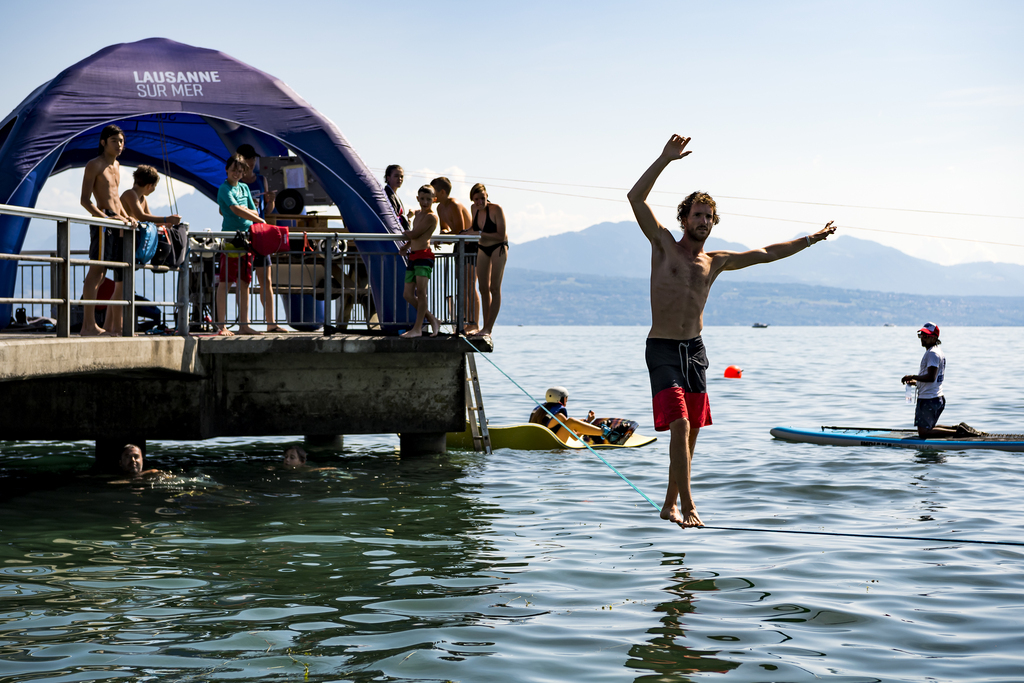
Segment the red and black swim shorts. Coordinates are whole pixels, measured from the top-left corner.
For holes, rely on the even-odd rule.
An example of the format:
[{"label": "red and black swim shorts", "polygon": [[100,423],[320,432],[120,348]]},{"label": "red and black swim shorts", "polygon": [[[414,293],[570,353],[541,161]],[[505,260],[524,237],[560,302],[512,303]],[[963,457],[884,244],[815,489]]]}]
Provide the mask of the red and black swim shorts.
[{"label": "red and black swim shorts", "polygon": [[651,381],[655,427],[656,431],[667,431],[672,423],[681,418],[687,418],[690,425],[698,428],[712,424],[709,404],[706,389],[706,373],[708,361],[702,340],[700,336],[687,340],[648,338],[645,355]]}]

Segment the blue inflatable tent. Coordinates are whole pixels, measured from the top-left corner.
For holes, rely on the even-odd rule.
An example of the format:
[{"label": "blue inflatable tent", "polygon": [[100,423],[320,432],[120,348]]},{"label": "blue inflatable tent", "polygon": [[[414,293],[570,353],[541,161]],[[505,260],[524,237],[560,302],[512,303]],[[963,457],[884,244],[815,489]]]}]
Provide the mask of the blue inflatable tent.
[{"label": "blue inflatable tent", "polygon": [[[125,130],[127,145],[120,162],[129,165],[150,164],[193,186],[213,201],[225,176],[224,161],[240,144],[249,143],[263,156],[281,156],[292,150],[315,173],[351,231],[358,233],[402,232],[383,190],[334,124],[307,104],[284,83],[221,52],[189,46],[166,39],[153,38],[106,48],[70,67],[34,91],[0,123],[0,203],[33,208],[49,175],[84,165],[96,155],[100,130],[113,122]],[[401,279],[393,277],[394,258],[370,258],[369,252],[397,253],[397,247],[391,242],[363,242],[361,251],[368,269],[378,313],[385,329],[394,329],[396,320],[410,320],[410,311],[401,296]],[[28,227],[28,219],[0,214],[0,253],[20,253]],[[0,261],[0,296],[12,297],[17,274],[15,261]],[[11,305],[0,305],[0,330],[10,322]]]}]

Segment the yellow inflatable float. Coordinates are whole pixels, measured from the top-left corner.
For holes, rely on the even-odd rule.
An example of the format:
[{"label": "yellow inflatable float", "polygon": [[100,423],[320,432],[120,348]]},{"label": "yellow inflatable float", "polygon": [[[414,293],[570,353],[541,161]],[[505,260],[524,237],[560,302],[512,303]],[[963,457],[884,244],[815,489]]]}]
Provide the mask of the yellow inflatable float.
[{"label": "yellow inflatable float", "polygon": [[[522,450],[536,450],[583,449],[586,447],[577,439],[568,436],[568,442],[564,442],[549,429],[543,425],[531,423],[507,426],[489,426],[492,450],[503,448]],[[633,432],[623,443],[607,443],[603,438],[585,436],[593,449],[633,448],[643,446],[656,441],[657,437],[649,437]],[[447,433],[447,448],[472,450],[474,448],[472,435],[467,421],[465,430],[460,433]]]}]

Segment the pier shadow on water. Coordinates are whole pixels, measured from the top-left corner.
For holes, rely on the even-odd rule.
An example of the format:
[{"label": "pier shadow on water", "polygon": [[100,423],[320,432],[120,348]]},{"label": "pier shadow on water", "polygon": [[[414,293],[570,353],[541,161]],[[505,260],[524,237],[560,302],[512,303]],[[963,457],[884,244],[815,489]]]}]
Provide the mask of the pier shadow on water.
[{"label": "pier shadow on water", "polygon": [[[4,522],[0,558],[0,674],[5,680],[149,680],[294,680],[299,676],[369,680],[379,673],[378,662],[437,641],[436,631],[482,621],[522,619],[535,612],[496,594],[501,582],[483,574],[496,558],[475,530],[501,511],[480,503],[473,486],[462,483],[466,470],[478,466],[475,453],[402,460],[390,449],[333,457],[310,455],[334,469],[283,470],[277,444],[209,447],[201,454],[154,444],[147,465],[170,464],[171,477],[137,483],[67,471],[67,465],[88,458],[87,444],[5,444],[2,460]],[[463,642],[438,656],[460,658],[479,645]]]}]

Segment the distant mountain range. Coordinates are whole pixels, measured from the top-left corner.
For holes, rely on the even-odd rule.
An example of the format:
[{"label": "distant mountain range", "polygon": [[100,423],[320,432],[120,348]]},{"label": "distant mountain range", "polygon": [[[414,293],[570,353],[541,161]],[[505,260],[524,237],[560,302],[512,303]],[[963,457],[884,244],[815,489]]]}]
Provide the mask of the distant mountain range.
[{"label": "distant mountain range", "polygon": [[[880,325],[919,325],[931,319],[943,326],[1024,326],[1024,297],[944,296],[891,293],[797,284],[778,284],[751,282],[724,282],[720,279],[713,287],[705,308],[704,325],[751,325],[755,322],[779,325],[867,326]],[[507,268],[503,285],[503,297],[499,325],[650,325],[649,281],[645,272],[644,278],[564,273],[560,274],[516,268]]]},{"label": "distant mountain range", "polygon": [[[718,278],[715,287],[736,283],[783,283],[880,292],[961,297],[1024,297],[1024,266],[1004,263],[971,263],[947,266],[912,257],[891,247],[843,235],[818,244],[811,250],[777,262],[724,273]],[[580,274],[647,279],[650,271],[650,245],[634,221],[602,223],[578,232],[565,233],[514,245],[510,251],[509,267],[561,274]],[[705,245],[707,250],[748,250],[747,246],[710,237]]]}]

